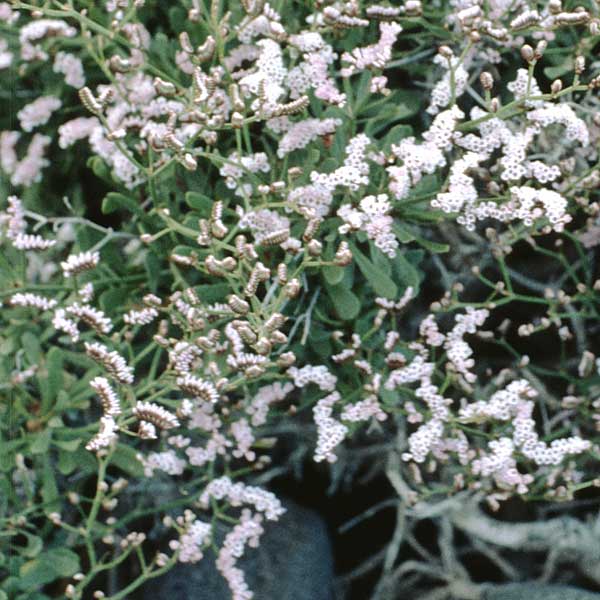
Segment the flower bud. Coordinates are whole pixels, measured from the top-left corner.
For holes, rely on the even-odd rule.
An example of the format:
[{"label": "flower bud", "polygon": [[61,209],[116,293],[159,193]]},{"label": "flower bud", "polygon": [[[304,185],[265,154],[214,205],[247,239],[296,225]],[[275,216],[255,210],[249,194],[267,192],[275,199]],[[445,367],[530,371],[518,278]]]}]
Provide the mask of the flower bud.
[{"label": "flower bud", "polygon": [[535,61],[541,59],[547,47],[547,41],[545,40],[540,40],[536,46],[534,54]]},{"label": "flower bud", "polygon": [[563,87],[563,82],[559,79],[557,79],[552,82],[551,86],[551,90],[552,94],[557,94],[561,91]]},{"label": "flower bud", "polygon": [[493,77],[488,71],[485,71],[480,74],[480,81],[483,88],[483,89],[488,91],[492,89],[493,87],[494,82]]},{"label": "flower bud", "polygon": [[534,51],[533,49],[530,45],[526,44],[521,47],[520,52],[523,59],[524,60],[529,63],[533,61],[534,59]]},{"label": "flower bud", "polygon": [[454,55],[454,54],[451,48],[445,45],[438,47],[438,53],[442,56],[447,59],[451,59]]}]

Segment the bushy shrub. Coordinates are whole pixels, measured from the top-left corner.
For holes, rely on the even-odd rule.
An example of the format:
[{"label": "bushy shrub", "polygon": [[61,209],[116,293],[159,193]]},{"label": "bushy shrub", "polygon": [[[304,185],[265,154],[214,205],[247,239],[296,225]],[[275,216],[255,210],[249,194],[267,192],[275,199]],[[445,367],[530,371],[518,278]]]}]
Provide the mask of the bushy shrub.
[{"label": "bushy shrub", "polygon": [[[596,361],[600,286],[595,249],[598,243],[600,24],[597,2],[473,0],[406,1],[403,5],[348,2],[183,1],[110,0],[106,2],[58,1],[0,3],[3,114],[0,123],[2,386],[0,598],[125,598],[178,562],[193,563],[212,550],[235,599],[252,598],[237,560],[284,511],[278,497],[255,481],[309,459],[331,463],[337,481],[365,463],[386,472],[407,514],[424,519],[454,496],[496,510],[506,499],[572,500],[579,491],[598,486],[599,373]],[[387,554],[384,587],[394,581],[399,539]],[[129,578],[114,589],[106,574],[134,561]],[[276,438],[293,430],[295,452],[277,452]],[[231,526],[220,548],[211,537],[218,520]],[[151,522],[155,535],[151,543],[141,525]],[[160,495],[169,480],[179,493]],[[585,566],[591,579],[600,559]],[[464,517],[459,526],[478,535]]]}]

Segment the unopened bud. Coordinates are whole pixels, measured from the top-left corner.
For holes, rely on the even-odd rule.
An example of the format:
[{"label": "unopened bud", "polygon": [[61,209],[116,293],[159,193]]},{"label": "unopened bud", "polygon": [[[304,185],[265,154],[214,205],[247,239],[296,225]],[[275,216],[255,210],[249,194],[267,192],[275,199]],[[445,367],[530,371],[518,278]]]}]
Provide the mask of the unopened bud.
[{"label": "unopened bud", "polygon": [[231,116],[231,123],[232,127],[238,129],[242,127],[244,123],[244,117],[241,113],[237,112],[234,112]]},{"label": "unopened bud", "polygon": [[562,11],[562,4],[561,0],[549,0],[548,4],[548,8],[549,10],[552,14],[556,14]]},{"label": "unopened bud", "polygon": [[490,90],[493,88],[494,82],[493,76],[487,71],[485,71],[480,74],[480,81],[482,86],[484,90]]},{"label": "unopened bud", "polygon": [[449,47],[445,45],[438,47],[438,53],[442,56],[447,59],[451,59],[454,55],[452,49]]},{"label": "unopened bud", "polygon": [[534,54],[535,61],[541,59],[547,47],[547,41],[545,40],[540,40],[536,46]]},{"label": "unopened bud", "polygon": [[551,87],[551,91],[553,95],[557,94],[561,91],[563,87],[563,82],[559,79],[557,79],[552,82]]},{"label": "unopened bud", "polygon": [[533,49],[530,45],[526,44],[521,47],[520,52],[523,59],[524,60],[529,63],[533,61],[534,59],[534,51]]}]

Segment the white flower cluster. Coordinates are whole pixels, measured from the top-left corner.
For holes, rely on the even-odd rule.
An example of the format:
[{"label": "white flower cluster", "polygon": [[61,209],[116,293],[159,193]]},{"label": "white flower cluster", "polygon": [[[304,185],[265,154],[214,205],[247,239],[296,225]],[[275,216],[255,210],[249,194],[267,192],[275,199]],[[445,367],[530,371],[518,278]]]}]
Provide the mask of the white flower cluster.
[{"label": "white flower cluster", "polygon": [[63,73],[65,77],[65,83],[77,89],[79,89],[85,86],[85,79],[82,62],[76,55],[64,52],[58,52],[55,57],[53,67],[53,71],[59,73]]},{"label": "white flower cluster", "polygon": [[41,42],[45,37],[73,37],[77,34],[77,30],[65,21],[56,19],[35,19],[20,28],[19,35],[21,56],[23,60],[29,61],[38,60],[48,60],[48,54],[43,50],[41,46],[33,42]]},{"label": "white flower cluster", "polygon": [[113,417],[109,415],[106,415],[100,418],[100,424],[98,433],[86,444],[86,448],[88,451],[97,452],[109,447],[112,443],[116,441],[118,428],[116,423]]},{"label": "white flower cluster", "polygon": [[42,310],[49,310],[53,308],[57,305],[57,301],[53,299],[49,299],[33,293],[16,293],[9,297],[9,304],[13,306],[32,307]]},{"label": "white flower cluster", "polygon": [[18,118],[22,129],[28,133],[38,126],[46,123],[54,112],[62,106],[61,100],[53,96],[43,96],[38,98],[34,101],[28,104],[17,113]]},{"label": "white flower cluster", "polygon": [[185,460],[179,458],[174,450],[171,449],[163,452],[151,452],[147,455],[137,454],[137,458],[143,466],[145,477],[152,477],[155,470],[162,471],[170,475],[182,475],[187,464]]},{"label": "white flower cluster", "polygon": [[368,185],[369,164],[366,159],[367,155],[366,150],[371,141],[365,134],[359,134],[350,140],[346,149],[346,155],[343,165],[329,173],[319,173],[315,171],[310,173],[311,184],[293,189],[288,195],[288,201],[291,205],[311,209],[316,217],[323,217],[327,215],[333,199],[333,194],[338,186],[346,187],[353,191],[357,191],[361,185]]},{"label": "white flower cluster", "polygon": [[431,419],[418,427],[416,432],[411,434],[408,441],[409,452],[403,454],[403,460],[413,460],[418,463],[424,462],[430,452],[435,451],[442,445],[442,439],[444,431],[444,424],[450,416],[448,405],[452,402],[439,394],[437,387],[432,380],[435,364],[426,360],[428,353],[424,347],[416,348],[421,351],[407,366],[393,370],[385,384],[386,389],[391,390],[417,381],[419,385],[414,394],[423,401],[431,413]]},{"label": "white flower cluster", "polygon": [[243,230],[250,229],[256,243],[260,244],[269,236],[277,232],[289,232],[290,228],[290,223],[289,219],[281,215],[276,211],[268,209],[255,209],[245,212],[238,206],[238,213],[241,217],[238,224],[239,228]]},{"label": "white flower cluster", "polygon": [[[468,151],[452,163],[446,190],[439,193],[430,205],[449,213],[458,213],[457,221],[473,231],[477,222],[489,218],[505,223],[520,220],[529,227],[542,219],[548,220],[550,229],[560,232],[571,219],[567,212],[567,200],[558,191],[526,185],[513,185],[505,194],[496,199],[481,200],[473,174],[485,163],[492,160],[495,150],[501,150],[501,156],[491,170],[499,170],[501,180],[515,184],[524,179],[531,179],[542,185],[557,181],[561,174],[559,165],[528,159],[528,149],[544,133],[544,129],[554,124],[564,127],[567,141],[577,142],[584,147],[589,144],[589,131],[583,120],[579,118],[568,104],[536,100],[525,102],[531,109],[526,114],[520,130],[513,131],[508,123],[476,107],[471,112],[471,119],[481,120],[478,126],[480,135],[455,132],[453,136],[454,143]],[[517,100],[541,94],[535,78],[530,78],[526,70],[520,69],[515,80],[507,85]],[[409,185],[403,177],[402,167],[389,167],[388,171],[391,179],[390,188],[396,194],[408,193]]]},{"label": "white flower cluster", "polygon": [[152,307],[147,307],[142,309],[138,310],[133,309],[129,311],[123,317],[124,322],[131,325],[145,325],[150,323],[156,319],[159,315],[158,311]]},{"label": "white flower cluster", "polygon": [[321,390],[328,391],[332,391],[335,387],[337,381],[337,377],[331,373],[324,365],[312,366],[314,365],[306,365],[301,368],[293,366],[286,371],[292,378],[295,386],[301,388],[311,383],[316,384]]},{"label": "white flower cluster", "polygon": [[249,600],[254,597],[245,580],[243,571],[236,566],[238,559],[243,556],[246,545],[257,547],[259,543],[259,539],[264,531],[262,524],[262,516],[258,514],[253,514],[247,509],[242,511],[240,522],[226,535],[216,561],[217,568],[226,580],[232,595],[232,600]]},{"label": "white flower cluster", "polygon": [[331,463],[335,462],[337,458],[333,451],[345,438],[348,432],[348,428],[344,424],[332,417],[334,405],[341,400],[339,392],[335,391],[319,400],[313,409],[313,416],[315,424],[317,428],[317,442],[314,454],[314,459],[316,463],[325,460]]},{"label": "white flower cluster", "polygon": [[228,160],[219,170],[220,175],[223,177],[228,188],[234,189],[236,194],[241,196],[245,195],[252,196],[253,186],[251,183],[243,181],[249,174],[253,174],[261,172],[266,173],[270,171],[270,166],[267,155],[263,152],[247,155],[240,156],[235,152],[229,155]]},{"label": "white flower cluster", "polygon": [[578,142],[584,147],[588,145],[590,140],[588,127],[583,120],[577,117],[573,109],[569,104],[563,103],[554,104],[546,102],[539,108],[530,111],[526,114],[528,120],[538,124],[544,128],[554,124],[562,125],[565,129],[566,138],[570,141]]},{"label": "white flower cluster", "polygon": [[476,375],[470,371],[476,363],[472,357],[473,351],[463,337],[467,334],[474,334],[477,330],[485,321],[489,315],[489,311],[485,309],[475,309],[471,307],[467,307],[465,314],[456,316],[456,323],[452,330],[447,334],[444,346],[449,360],[452,364],[453,368],[464,377],[467,382],[472,383],[476,380]]},{"label": "white flower cluster", "polygon": [[90,381],[90,385],[96,392],[100,398],[105,416],[115,417],[122,413],[120,401],[116,393],[112,388],[106,378],[102,377],[96,377]]},{"label": "white flower cluster", "polygon": [[198,466],[202,466],[215,460],[219,456],[226,456],[227,450],[233,446],[232,442],[225,437],[218,429],[222,424],[219,418],[214,415],[196,411],[190,421],[190,427],[195,427],[209,431],[211,435],[204,447],[189,446],[185,451],[191,465]]},{"label": "white flower cluster", "polygon": [[21,201],[18,197],[13,195],[8,197],[8,206],[5,212],[0,212],[0,226],[6,229],[5,235],[14,247],[20,250],[44,250],[50,248],[56,244],[56,240],[48,240],[37,234],[33,235],[26,233],[27,224],[25,218],[25,211]]},{"label": "white flower cluster", "polygon": [[244,458],[250,462],[254,461],[256,458],[256,453],[250,449],[255,442],[255,438],[252,427],[244,417],[233,422],[230,427],[230,432],[236,443],[236,446],[231,454],[237,458]]},{"label": "white flower cluster", "polygon": [[0,135],[0,165],[5,172],[11,176],[10,181],[13,186],[19,186],[28,187],[41,180],[42,170],[50,164],[45,155],[46,148],[51,144],[51,137],[37,133],[34,134],[28,146],[24,157],[20,160],[18,160],[15,148],[17,142],[20,136],[20,132],[3,131]]},{"label": "white flower cluster", "polygon": [[260,388],[252,397],[250,405],[246,407],[246,411],[251,417],[251,424],[255,427],[265,424],[267,419],[267,415],[271,404],[282,401],[294,388],[293,384],[289,382],[285,383],[276,382]]},{"label": "white flower cluster", "polygon": [[[285,134],[280,138],[278,146],[277,155],[281,158],[294,151],[305,147],[314,140],[319,137],[333,134],[342,123],[341,119],[333,118],[318,119],[316,118],[309,118],[293,123],[288,122],[284,127]],[[278,127],[281,131],[281,122]]]},{"label": "white flower cluster", "polygon": [[379,41],[375,44],[360,48],[356,48],[349,52],[343,52],[341,59],[342,63],[348,65],[341,70],[342,77],[348,77],[355,73],[368,69],[384,69],[387,63],[391,58],[392,46],[396,42],[398,35],[403,29],[397,22],[381,22],[379,26],[380,37]]},{"label": "white flower cluster", "polygon": [[343,421],[356,422],[369,421],[372,417],[379,421],[383,421],[387,419],[387,415],[382,409],[379,403],[376,395],[373,394],[360,401],[353,404],[345,405],[341,413],[341,418]]},{"label": "white flower cluster", "polygon": [[[536,80],[535,77],[531,77],[527,69],[521,68],[517,70],[517,76],[515,80],[507,84],[507,89],[514,94],[515,99],[521,100],[530,97],[528,96],[539,97],[542,93]],[[543,100],[533,100],[527,99],[525,103],[527,107],[538,107],[543,105]]]},{"label": "white flower cluster", "polygon": [[117,351],[111,351],[104,345],[98,342],[84,342],[86,354],[102,365],[115,380],[123,384],[132,384],[134,380],[133,372],[133,368],[129,366],[124,358]]},{"label": "white flower cluster", "polygon": [[246,485],[241,482],[233,483],[230,478],[226,476],[222,476],[209,482],[199,498],[200,504],[204,507],[209,507],[211,497],[217,500],[225,499],[233,506],[238,507],[244,505],[252,505],[256,511],[264,514],[265,518],[269,520],[277,520],[285,511],[281,503],[274,494],[259,487]]},{"label": "white flower cluster", "polygon": [[58,129],[59,137],[58,143],[60,148],[64,149],[68,148],[80,140],[88,138],[91,136],[95,129],[99,127],[100,123],[97,117],[79,117],[63,123]]},{"label": "white flower cluster", "polygon": [[113,327],[111,320],[106,316],[104,312],[91,306],[86,304],[73,303],[66,307],[66,312],[78,318],[99,333],[109,334]]},{"label": "white flower cluster", "polygon": [[290,98],[298,98],[312,88],[316,97],[330,104],[344,107],[346,100],[345,94],[340,93],[333,78],[329,74],[330,67],[338,57],[334,50],[325,41],[319,33],[311,31],[306,31],[298,34],[291,35],[289,39],[290,44],[294,46],[303,53],[303,60],[288,72],[286,83],[290,90]]},{"label": "white flower cluster", "polygon": [[527,493],[527,486],[532,480],[531,476],[520,474],[516,468],[517,452],[539,465],[557,465],[563,461],[566,456],[580,454],[591,448],[591,443],[577,436],[555,439],[549,444],[540,440],[535,429],[535,422],[533,418],[534,402],[537,393],[525,379],[512,381],[505,389],[497,391],[486,401],[480,401],[466,405],[459,412],[459,418],[464,422],[498,421],[511,421],[513,432],[513,438],[504,437],[489,443],[491,452],[474,461],[472,467],[475,474],[480,473],[485,476],[493,476],[500,487],[509,488],[515,487],[519,494]]},{"label": "white flower cluster", "polygon": [[188,509],[184,513],[184,515],[177,518],[176,522],[182,529],[178,540],[170,540],[169,547],[173,550],[178,552],[178,560],[182,563],[195,563],[200,561],[203,557],[203,550],[210,540],[212,532],[212,528],[210,524],[196,518],[192,511]]},{"label": "white flower cluster", "polygon": [[[516,466],[523,457],[539,467],[561,464],[568,456],[580,454],[591,448],[591,443],[577,436],[556,439],[548,443],[539,439],[533,414],[535,407],[533,399],[538,395],[526,379],[517,380],[491,395],[490,399],[468,402],[464,397],[457,412],[452,409],[454,401],[443,396],[433,379],[436,372],[436,365],[431,356],[433,349],[444,347],[447,361],[445,365],[448,374],[457,373],[464,379],[463,389],[470,389],[478,381],[473,369],[473,351],[464,338],[468,334],[475,334],[488,317],[488,310],[468,307],[467,312],[456,316],[453,328],[446,334],[442,334],[432,314],[427,316],[420,323],[419,332],[423,342],[412,342],[407,346],[415,354],[408,363],[403,354],[392,351],[400,336],[389,334],[384,348],[389,352],[386,362],[391,365],[400,365],[390,372],[384,387],[389,390],[400,390],[414,383],[419,384],[413,393],[424,405],[424,410],[414,401],[404,403],[408,422],[419,426],[408,438],[408,451],[402,455],[403,460],[422,464],[431,456],[438,461],[447,462],[450,453],[455,454],[460,464],[469,467],[475,475],[491,478],[499,490],[526,493],[535,477],[532,473],[521,474]],[[482,448],[475,450],[463,431],[451,425],[455,421],[466,424],[491,425],[498,421],[508,423],[512,431],[512,437],[508,436],[506,426]]]},{"label": "white flower cluster", "polygon": [[74,255],[68,256],[67,260],[61,262],[61,266],[64,276],[68,278],[87,270],[91,270],[97,266],[101,257],[98,252],[93,252],[87,251]]},{"label": "white flower cluster", "polygon": [[259,40],[256,44],[259,49],[259,54],[255,64],[255,71],[240,79],[239,83],[242,90],[258,96],[259,92],[259,86],[264,96],[259,101],[263,102],[263,110],[268,110],[276,105],[278,101],[285,92],[283,85],[287,74],[287,70],[284,65],[281,46],[274,40],[268,38]]},{"label": "white flower cluster", "polygon": [[80,334],[75,321],[67,317],[66,309],[61,308],[57,308],[54,314],[52,322],[53,326],[56,330],[65,332],[71,339],[74,343],[78,341]]},{"label": "white flower cluster", "polygon": [[462,95],[466,88],[469,76],[462,62],[460,62],[459,58],[454,56],[449,59],[439,54],[434,57],[433,62],[445,68],[446,71],[443,77],[434,87],[431,94],[430,104],[426,111],[430,114],[435,115],[442,109],[447,107],[450,103],[452,99],[452,80],[454,83],[454,100]]},{"label": "white flower cluster", "polygon": [[430,128],[424,135],[424,143],[417,143],[414,137],[408,137],[400,141],[399,145],[392,145],[391,149],[394,156],[403,162],[401,166],[391,166],[386,169],[390,178],[390,190],[397,199],[403,199],[408,195],[412,187],[421,181],[424,175],[434,173],[437,169],[445,166],[447,162],[444,152],[452,149],[452,137],[457,121],[465,115],[457,107],[453,107],[435,116]]},{"label": "white flower cluster", "polygon": [[394,258],[399,245],[392,230],[393,218],[388,214],[392,209],[386,193],[375,196],[368,196],[362,199],[359,204],[359,209],[354,208],[347,204],[341,206],[337,213],[346,223],[339,227],[339,232],[344,234],[352,230],[362,230],[366,232],[367,236],[375,242],[375,246],[390,258]]},{"label": "white flower cluster", "polygon": [[4,39],[0,41],[0,70],[6,69],[12,65],[14,54],[8,50],[8,42]]},{"label": "white flower cluster", "polygon": [[[430,452],[441,454],[445,448],[444,434],[445,424],[451,416],[448,406],[453,402],[443,397],[432,380],[436,364],[430,360],[428,347],[415,342],[411,348],[417,352],[411,362],[391,371],[384,386],[387,390],[393,390],[418,381],[419,385],[414,394],[424,402],[431,415],[429,420],[424,423],[408,439],[409,451],[403,455],[403,460],[413,460],[418,463],[424,462]],[[475,376],[470,371],[473,365],[472,350],[464,339],[466,333],[475,333],[477,327],[483,324],[489,313],[485,309],[478,310],[468,307],[465,315],[456,315],[454,328],[446,335],[442,334],[430,315],[425,318],[420,327],[420,331],[426,342],[435,348],[444,345],[450,365],[468,381],[473,383]],[[411,418],[412,423],[422,421],[413,414]]]},{"label": "white flower cluster", "polygon": [[532,225],[536,219],[543,217],[547,218],[553,230],[559,232],[563,230],[565,224],[569,223],[573,219],[567,212],[567,200],[556,191],[545,189],[537,189],[527,186],[515,187],[510,188],[512,199],[508,206],[508,210],[511,210],[516,218],[521,219],[525,225]]}]

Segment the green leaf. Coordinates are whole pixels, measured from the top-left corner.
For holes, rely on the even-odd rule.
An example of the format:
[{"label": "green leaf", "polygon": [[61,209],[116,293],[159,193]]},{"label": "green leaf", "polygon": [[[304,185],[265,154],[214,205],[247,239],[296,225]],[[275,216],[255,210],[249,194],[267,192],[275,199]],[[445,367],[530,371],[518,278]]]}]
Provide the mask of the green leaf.
[{"label": "green leaf", "polygon": [[31,363],[36,364],[40,361],[42,353],[39,338],[35,335],[29,331],[26,331],[21,337],[21,342],[26,355],[28,359]]},{"label": "green leaf", "polygon": [[198,192],[192,191],[188,191],[185,195],[185,200],[189,207],[200,212],[203,216],[207,217],[210,215],[212,207],[214,203],[212,199],[205,195]]},{"label": "green leaf", "polygon": [[54,410],[56,413],[60,413],[69,407],[71,403],[70,400],[70,396],[68,392],[64,389],[60,389],[56,396],[56,401],[54,405]]},{"label": "green leaf", "polygon": [[227,283],[220,283],[216,284],[205,284],[196,286],[195,289],[203,303],[212,303],[221,301],[225,301],[226,296],[231,293],[231,286]]},{"label": "green leaf", "polygon": [[415,237],[415,241],[428,251],[435,253],[445,253],[450,250],[450,246],[447,244],[432,241],[419,236]]},{"label": "green leaf", "polygon": [[408,209],[406,210],[402,210],[402,215],[407,219],[427,223],[436,223],[448,218],[447,214],[440,210],[427,209],[427,210]]},{"label": "green leaf", "polygon": [[373,241],[369,241],[370,257],[371,260],[377,268],[383,272],[390,278],[392,274],[392,267],[390,258],[378,249],[375,245]]},{"label": "green leaf", "polygon": [[331,157],[326,159],[320,163],[319,168],[320,173],[330,173],[336,170],[340,165],[343,160],[343,152],[341,152],[341,157],[338,159]]},{"label": "green leaf", "polygon": [[28,561],[21,566],[19,570],[19,580],[18,585],[20,590],[32,590],[47,583],[51,582],[58,578],[52,564],[47,558],[46,552],[38,557]]},{"label": "green leaf", "polygon": [[124,472],[133,477],[142,477],[144,473],[143,467],[138,459],[136,450],[130,446],[119,444],[112,456],[111,461]]},{"label": "green leaf", "polygon": [[411,287],[413,288],[413,293],[418,292],[420,280],[419,272],[403,254],[398,253],[393,261],[393,269],[396,279],[404,288]]},{"label": "green leaf", "polygon": [[429,194],[433,195],[439,191],[440,187],[440,183],[437,174],[427,174],[412,188],[411,192],[411,196],[424,196]]},{"label": "green leaf", "polygon": [[69,577],[78,572],[80,568],[80,563],[78,555],[72,551],[64,548],[49,550],[48,553],[51,557],[56,571],[61,577]]},{"label": "green leaf", "polygon": [[81,448],[73,452],[59,450],[58,457],[57,467],[60,473],[64,475],[68,475],[77,469],[79,473],[90,473],[96,471],[96,465],[94,456],[89,452]]},{"label": "green leaf", "polygon": [[25,532],[23,532],[27,539],[27,546],[20,551],[22,555],[28,558],[33,558],[38,555],[41,551],[43,547],[43,543],[42,539],[38,536]]},{"label": "green leaf", "polygon": [[33,454],[42,454],[48,451],[50,443],[52,433],[50,429],[44,429],[43,431],[33,434],[33,440],[30,445],[30,452]]},{"label": "green leaf", "polygon": [[92,156],[87,161],[87,165],[97,177],[107,182],[112,183],[109,166],[98,156]]},{"label": "green leaf", "polygon": [[102,210],[103,214],[110,214],[119,210],[126,210],[139,216],[145,216],[144,212],[136,200],[123,194],[116,192],[109,192],[104,198],[102,202]]},{"label": "green leaf", "polygon": [[402,224],[395,222],[392,226],[394,233],[398,240],[402,243],[408,243],[415,240],[415,234]]},{"label": "green leaf", "polygon": [[412,135],[412,127],[403,124],[399,124],[394,126],[387,132],[382,141],[383,143],[383,147],[388,151],[392,144],[397,144],[403,139]]},{"label": "green leaf", "polygon": [[333,265],[329,265],[324,267],[323,268],[322,273],[327,283],[331,285],[335,285],[341,282],[344,276],[344,269],[345,268]]},{"label": "green leaf", "polygon": [[68,452],[74,452],[81,444],[81,439],[79,438],[69,440],[53,440],[53,444],[58,447]]},{"label": "green leaf", "polygon": [[19,570],[19,581],[18,585],[20,590],[32,590],[60,578],[71,577],[80,570],[80,561],[78,555],[71,551],[65,548],[58,548],[49,550],[40,554],[35,558],[23,564]]},{"label": "green leaf", "polygon": [[382,296],[386,298],[393,299],[397,296],[398,292],[397,286],[391,278],[384,272],[380,269],[359,250],[356,245],[350,243],[350,248],[357,265],[377,295]]},{"label": "green leaf", "polygon": [[444,253],[449,251],[450,247],[449,245],[432,241],[422,237],[413,232],[402,224],[396,222],[392,226],[394,233],[400,242],[405,243],[415,241],[424,248],[435,253]]},{"label": "green leaf", "polygon": [[160,274],[161,262],[157,255],[153,252],[148,252],[144,259],[144,266],[147,276],[147,283],[149,288],[152,293],[156,293],[158,291]]},{"label": "green leaf", "polygon": [[543,71],[545,76],[549,79],[552,80],[559,78],[569,73],[573,70],[573,62],[571,58],[569,58],[563,63],[558,65],[545,67]]},{"label": "green leaf", "polygon": [[185,28],[187,20],[187,14],[185,10],[180,6],[173,6],[168,10],[170,26],[173,31],[183,31]]},{"label": "green leaf", "polygon": [[56,399],[58,393],[63,385],[63,354],[60,348],[53,346],[46,355],[46,366],[47,374],[46,385],[41,386],[44,400],[44,412],[49,409],[50,403]]},{"label": "green leaf", "polygon": [[354,320],[359,314],[361,306],[359,299],[352,291],[344,286],[342,283],[333,286],[326,285],[327,292],[333,304],[336,313],[342,320]]},{"label": "green leaf", "polygon": [[41,494],[44,505],[43,509],[46,514],[53,512],[58,511],[60,507],[59,494],[53,467],[52,467],[49,456],[45,455],[44,468],[42,476]]},{"label": "green leaf", "polygon": [[360,112],[360,108],[369,98],[371,94],[370,87],[372,76],[368,71],[363,71],[360,76],[355,91],[355,106],[358,107],[356,112]]}]

